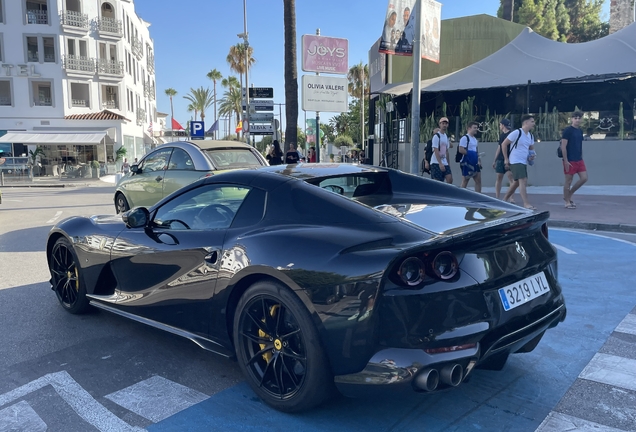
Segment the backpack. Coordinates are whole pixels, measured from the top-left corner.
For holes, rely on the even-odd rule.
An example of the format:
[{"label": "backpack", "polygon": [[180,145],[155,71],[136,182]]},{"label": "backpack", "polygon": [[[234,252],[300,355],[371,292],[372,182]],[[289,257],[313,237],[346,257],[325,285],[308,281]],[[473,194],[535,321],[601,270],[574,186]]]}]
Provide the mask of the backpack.
[{"label": "backpack", "polygon": [[[425,155],[421,163],[421,170],[422,174],[428,172],[426,168],[426,162],[430,163],[433,154],[433,150],[432,146],[433,142],[432,137],[431,139],[427,141],[425,148]],[[434,137],[435,136],[437,136],[439,140],[440,138],[441,140],[441,136],[439,133],[435,133]]]},{"label": "backpack", "polygon": [[561,145],[559,142],[559,145],[557,149],[557,154],[558,158],[563,158],[562,147],[561,149]]},{"label": "backpack", "polygon": [[[518,143],[522,133],[522,128],[518,129],[519,133],[518,136],[515,141],[510,147],[509,150],[508,154],[509,156],[513,149],[517,147]],[[532,133],[530,133],[531,140],[534,142],[534,137]],[[558,156],[561,157],[563,156]]]},{"label": "backpack", "polygon": [[460,140],[458,144],[455,157],[455,161],[456,163],[460,163],[464,155],[459,152],[459,148],[461,143],[461,139],[462,139],[465,137],[467,140],[467,144],[466,149],[470,143],[470,139],[468,135],[464,135],[464,137],[460,138]]}]

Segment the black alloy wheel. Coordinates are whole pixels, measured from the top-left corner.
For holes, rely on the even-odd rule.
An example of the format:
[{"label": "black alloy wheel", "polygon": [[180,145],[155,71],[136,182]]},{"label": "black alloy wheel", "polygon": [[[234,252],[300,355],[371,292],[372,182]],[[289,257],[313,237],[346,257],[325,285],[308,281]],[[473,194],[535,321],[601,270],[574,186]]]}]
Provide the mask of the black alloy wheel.
[{"label": "black alloy wheel", "polygon": [[85,312],[88,308],[89,304],[81,275],[81,270],[78,264],[78,259],[69,241],[65,238],[61,238],[56,241],[51,254],[49,265],[51,276],[52,289],[54,290],[60,303],[64,309],[73,314],[77,314]]},{"label": "black alloy wheel", "polygon": [[297,412],[311,408],[323,402],[333,388],[333,377],[316,329],[305,307],[298,297],[290,290],[273,282],[259,282],[248,289],[239,301],[234,320],[234,339],[238,362],[251,387],[260,398],[276,409],[287,412]]},{"label": "black alloy wheel", "polygon": [[115,203],[116,211],[119,214],[123,213],[129,210],[130,208],[126,198],[125,197],[121,192],[117,192],[115,199]]}]

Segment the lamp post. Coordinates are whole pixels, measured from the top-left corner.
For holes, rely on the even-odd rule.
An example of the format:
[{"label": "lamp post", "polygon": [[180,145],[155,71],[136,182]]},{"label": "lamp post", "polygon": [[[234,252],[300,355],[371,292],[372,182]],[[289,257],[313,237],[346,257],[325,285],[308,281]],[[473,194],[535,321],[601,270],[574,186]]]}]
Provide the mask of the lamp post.
[{"label": "lamp post", "polygon": [[[248,54],[249,44],[247,27],[247,23],[246,0],[243,0],[244,18],[244,32],[237,35],[238,37],[243,39],[245,52],[244,54],[245,66],[245,106],[246,108],[245,113],[243,116],[243,123],[245,132],[246,142],[248,144],[250,143],[249,122],[250,111],[249,96],[249,58]],[[244,125],[247,124],[248,128],[246,130]]]}]

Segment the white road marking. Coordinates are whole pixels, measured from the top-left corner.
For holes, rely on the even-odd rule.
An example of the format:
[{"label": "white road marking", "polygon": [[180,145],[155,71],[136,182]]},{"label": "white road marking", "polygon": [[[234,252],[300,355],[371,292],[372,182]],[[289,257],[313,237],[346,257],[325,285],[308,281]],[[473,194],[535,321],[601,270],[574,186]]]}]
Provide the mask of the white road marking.
[{"label": "white road marking", "polygon": [[43,421],[26,401],[21,401],[0,411],[0,431],[25,432],[43,432],[47,430],[47,424]]},{"label": "white road marking", "polygon": [[636,247],[636,243],[631,242],[626,240],[614,238],[609,236],[597,234],[592,234],[592,233],[574,230],[557,228],[551,228],[551,230],[564,231],[569,232],[586,235],[596,237],[613,240],[622,243],[630,245]]},{"label": "white road marking", "polygon": [[557,249],[567,254],[573,255],[571,254],[577,254],[577,252],[573,251],[572,250],[560,245],[553,243],[551,244]]},{"label": "white road marking", "polygon": [[571,432],[622,432],[622,430],[603,425],[568,415],[556,412],[551,412],[536,430],[535,432],[562,432],[566,431]]},{"label": "white road marking", "polygon": [[629,359],[611,355],[597,353],[584,369],[579,376],[580,378],[622,388],[636,391],[636,360]]},{"label": "white road marking", "polygon": [[620,324],[616,327],[615,331],[618,332],[636,335],[636,314],[628,314]]},{"label": "white road marking", "polygon": [[23,200],[8,199],[4,199],[3,202],[23,202]]},{"label": "white road marking", "polygon": [[165,419],[191,406],[201,402],[209,398],[209,396],[172,381],[159,376],[155,376],[104,397],[131,411],[143,417],[156,423]]},{"label": "white road marking", "polygon": [[62,214],[64,212],[60,211],[57,211],[59,212],[56,212],[55,216],[46,222],[48,224],[54,223]]},{"label": "white road marking", "polygon": [[108,432],[128,431],[135,432],[140,432],[145,430],[140,428],[131,426],[109,411],[99,403],[85,390],[65,371],[51,373],[4,394],[0,395],[0,406],[6,405],[46,386],[51,385],[64,401],[69,404],[74,411],[85,421],[101,431]]}]

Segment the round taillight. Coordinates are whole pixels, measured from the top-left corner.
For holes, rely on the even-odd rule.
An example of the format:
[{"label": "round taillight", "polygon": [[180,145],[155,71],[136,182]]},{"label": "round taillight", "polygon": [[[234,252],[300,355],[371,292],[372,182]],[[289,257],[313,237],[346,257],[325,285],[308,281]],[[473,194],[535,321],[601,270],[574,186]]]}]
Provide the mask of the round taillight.
[{"label": "round taillight", "polygon": [[423,262],[419,259],[414,257],[410,257],[403,261],[399,268],[398,273],[404,283],[409,286],[414,286],[420,284],[424,279],[425,274],[425,270]]},{"label": "round taillight", "polygon": [[459,266],[456,256],[450,252],[440,252],[435,258],[433,262],[433,270],[438,278],[445,280],[451,279],[457,274]]}]

